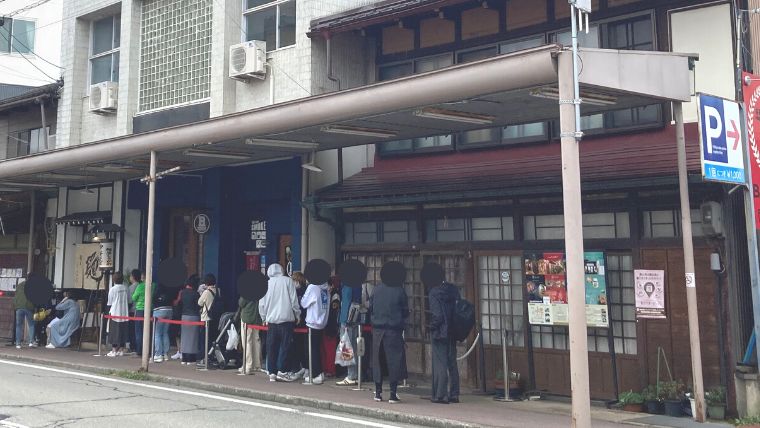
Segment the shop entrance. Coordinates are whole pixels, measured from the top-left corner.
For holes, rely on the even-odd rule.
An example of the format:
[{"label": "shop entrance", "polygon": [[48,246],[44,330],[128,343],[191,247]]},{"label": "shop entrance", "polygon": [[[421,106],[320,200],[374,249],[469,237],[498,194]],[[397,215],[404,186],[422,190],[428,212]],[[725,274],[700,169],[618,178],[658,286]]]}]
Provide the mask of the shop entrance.
[{"label": "shop entrance", "polygon": [[177,257],[181,258],[187,267],[189,274],[196,273],[202,276],[203,272],[203,235],[196,232],[193,224],[195,217],[200,211],[189,208],[176,208],[171,210],[169,217],[169,234],[168,257]]}]

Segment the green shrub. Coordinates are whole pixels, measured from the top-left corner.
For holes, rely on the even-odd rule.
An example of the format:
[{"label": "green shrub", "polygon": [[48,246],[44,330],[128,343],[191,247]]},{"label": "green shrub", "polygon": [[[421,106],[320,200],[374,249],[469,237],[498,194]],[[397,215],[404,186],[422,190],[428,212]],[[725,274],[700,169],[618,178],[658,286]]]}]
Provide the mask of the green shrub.
[{"label": "green shrub", "polygon": [[621,405],[636,404],[643,404],[644,398],[641,393],[630,391],[623,392],[619,396],[619,400],[618,400]]},{"label": "green shrub", "polygon": [[656,385],[649,385],[642,391],[642,395],[644,399],[644,401],[661,401],[662,398],[659,396]]},{"label": "green shrub", "polygon": [[683,398],[685,390],[685,386],[682,382],[675,380],[670,381],[662,382],[659,385],[661,398],[672,401],[680,400]]},{"label": "green shrub", "polygon": [[705,397],[706,403],[709,405],[724,405],[726,402],[726,390],[722,385],[717,387],[713,388],[706,392]]}]

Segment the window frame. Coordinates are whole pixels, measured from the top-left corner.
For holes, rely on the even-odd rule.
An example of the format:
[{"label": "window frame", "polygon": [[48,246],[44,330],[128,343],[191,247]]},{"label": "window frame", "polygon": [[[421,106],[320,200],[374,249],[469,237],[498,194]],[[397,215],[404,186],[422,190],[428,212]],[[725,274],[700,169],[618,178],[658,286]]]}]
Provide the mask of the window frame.
[{"label": "window frame", "polygon": [[[37,56],[34,52],[36,43],[37,29],[37,18],[28,18],[24,17],[18,18],[12,17],[14,18],[5,18],[10,21],[11,27],[9,33],[9,38],[8,43],[9,47],[8,51],[0,50],[0,55],[26,55]],[[34,28],[33,31],[33,38],[31,46],[28,46],[30,50],[29,52],[21,52],[14,50],[13,45],[15,38],[14,29],[15,25],[14,24],[16,21],[31,22]],[[4,39],[0,41],[0,42],[4,42]]]},{"label": "window frame", "polygon": [[[115,54],[120,53],[121,43],[121,35],[119,34],[119,45],[115,48],[113,47],[116,35],[115,20],[118,17],[120,23],[119,28],[119,32],[121,31],[121,14],[119,13],[95,20],[90,21],[89,49],[88,54],[88,76],[87,95],[89,95],[91,86],[95,84],[105,82],[105,81],[93,83],[93,61],[107,56],[111,56],[111,71],[109,77],[108,82],[114,82],[118,83],[118,77],[120,77],[120,73],[117,73],[117,80],[113,80],[115,66],[117,70],[120,64],[120,55],[118,55],[119,59],[115,65],[114,62]],[[94,52],[95,23],[109,18],[111,19],[111,49],[94,55]]]},{"label": "window frame", "polygon": [[[285,46],[280,46],[281,39],[280,30],[281,19],[280,6],[287,3],[292,2],[296,5],[296,16],[297,14],[297,0],[272,0],[264,4],[251,8],[247,8],[247,4],[248,0],[241,0],[242,4],[242,16],[245,27],[245,31],[241,36],[241,42],[244,42],[248,40],[248,25],[247,16],[267,9],[274,8],[275,10],[275,49],[267,50],[267,53],[274,52],[284,49],[295,47],[297,43],[298,31],[294,27],[293,43]],[[296,24],[297,22],[297,15],[296,17]]]}]

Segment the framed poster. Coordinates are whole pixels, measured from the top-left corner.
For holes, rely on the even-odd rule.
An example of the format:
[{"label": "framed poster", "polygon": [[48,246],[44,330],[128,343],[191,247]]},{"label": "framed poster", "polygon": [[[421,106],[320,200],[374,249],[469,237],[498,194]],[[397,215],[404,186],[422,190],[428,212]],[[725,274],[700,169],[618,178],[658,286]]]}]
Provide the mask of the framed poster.
[{"label": "framed poster", "polygon": [[665,300],[665,272],[662,270],[634,270],[636,316],[637,318],[662,319],[666,319]]},{"label": "framed poster", "polygon": [[[539,325],[565,325],[569,324],[568,285],[566,279],[566,261],[563,253],[553,252],[540,253],[536,252],[526,252],[524,256],[525,293],[528,303],[528,320],[530,324]],[[591,327],[609,327],[609,313],[607,298],[605,256],[603,252],[586,252],[584,258],[584,280],[587,325]]]}]

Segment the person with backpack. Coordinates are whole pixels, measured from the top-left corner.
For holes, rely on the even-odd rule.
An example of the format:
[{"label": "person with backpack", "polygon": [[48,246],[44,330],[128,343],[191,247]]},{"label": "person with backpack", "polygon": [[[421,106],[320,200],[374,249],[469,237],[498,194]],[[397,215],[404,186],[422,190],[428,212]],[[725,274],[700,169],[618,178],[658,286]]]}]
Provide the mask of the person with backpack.
[{"label": "person with backpack", "polygon": [[259,311],[264,324],[268,327],[266,349],[267,347],[267,369],[269,373],[269,380],[273,382],[277,381],[292,382],[297,379],[295,374],[288,372],[286,367],[288,352],[291,344],[295,326],[300,318],[301,308],[298,301],[295,282],[289,277],[284,275],[281,265],[274,263],[268,267],[267,272],[269,278],[267,294],[259,301]]},{"label": "person with backpack", "polygon": [[[208,333],[209,348],[211,348],[217,333],[219,320],[224,310],[223,302],[221,298],[216,282],[216,277],[212,274],[207,274],[204,279],[206,288],[200,296],[198,301],[201,311],[201,321],[207,322],[209,335]],[[198,364],[202,364],[199,360]]]},{"label": "person with backpack", "polygon": [[431,402],[438,404],[459,403],[459,375],[456,357],[456,342],[453,329],[455,306],[460,297],[457,287],[445,281],[443,268],[438,263],[429,263],[422,267],[420,275],[424,284],[428,290],[429,306],[431,312],[430,327],[430,332],[432,352],[432,393]]}]

